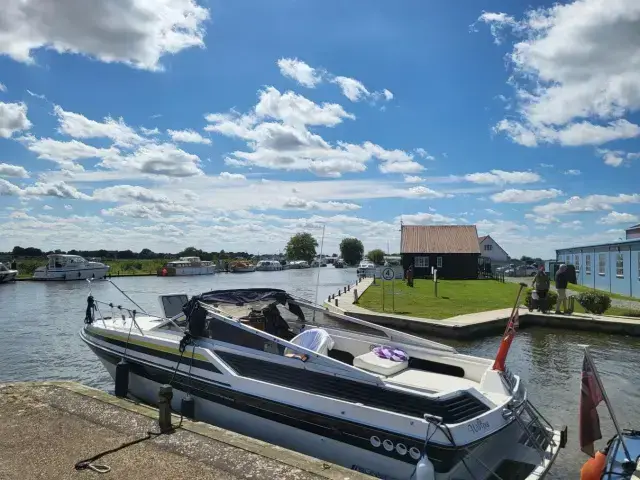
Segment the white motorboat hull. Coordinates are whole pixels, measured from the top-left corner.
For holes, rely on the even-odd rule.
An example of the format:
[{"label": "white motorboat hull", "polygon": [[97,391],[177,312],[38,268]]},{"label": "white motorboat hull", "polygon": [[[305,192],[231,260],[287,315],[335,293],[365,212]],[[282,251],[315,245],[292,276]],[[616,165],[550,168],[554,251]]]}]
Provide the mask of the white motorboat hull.
[{"label": "white motorboat hull", "polygon": [[34,272],[33,279],[35,280],[52,281],[67,281],[93,279],[102,279],[106,277],[110,267],[105,265],[100,267],[90,267],[75,269],[61,269],[40,267]]},{"label": "white motorboat hull", "polygon": [[215,266],[211,265],[212,266],[195,266],[175,267],[167,268],[167,275],[162,275],[162,268],[160,271],[160,276],[188,276],[209,275],[213,275],[217,272]]},{"label": "white motorboat hull", "polygon": [[282,271],[283,269],[283,267],[282,266],[278,267],[274,266],[268,266],[264,267],[260,267],[256,268],[256,271]]},{"label": "white motorboat hull", "polygon": [[15,280],[16,276],[17,278],[18,271],[14,270],[8,270],[10,271],[6,271],[0,272],[0,283],[7,283]]}]

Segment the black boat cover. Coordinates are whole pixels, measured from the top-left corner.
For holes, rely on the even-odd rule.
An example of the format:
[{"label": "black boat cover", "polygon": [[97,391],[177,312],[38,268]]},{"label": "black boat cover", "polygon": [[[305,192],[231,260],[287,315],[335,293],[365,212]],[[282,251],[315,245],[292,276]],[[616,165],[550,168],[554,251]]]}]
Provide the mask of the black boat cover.
[{"label": "black boat cover", "polygon": [[[241,305],[259,302],[267,302],[272,301],[285,305],[294,298],[285,291],[280,289],[260,288],[254,288],[252,289],[241,289],[217,290],[204,293],[192,297],[183,307],[183,312],[189,317],[192,312],[197,306],[199,302],[210,304],[226,304]],[[290,311],[303,320],[305,316],[299,306],[289,303],[288,307]]]}]

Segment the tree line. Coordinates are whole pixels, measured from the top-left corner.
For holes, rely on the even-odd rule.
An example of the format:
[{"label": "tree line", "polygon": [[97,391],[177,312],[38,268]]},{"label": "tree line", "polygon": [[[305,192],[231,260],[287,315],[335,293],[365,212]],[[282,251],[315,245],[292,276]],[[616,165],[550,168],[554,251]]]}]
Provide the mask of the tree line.
[{"label": "tree line", "polygon": [[[302,260],[306,261],[310,263],[316,258],[318,243],[312,234],[307,232],[300,232],[291,237],[285,248],[285,252],[287,259],[291,261]],[[355,265],[361,262],[364,257],[364,246],[361,240],[353,237],[343,239],[340,244],[340,254],[345,263],[349,265]],[[376,264],[381,265],[384,263],[384,257],[385,253],[380,249],[375,249],[367,252],[367,258]]]}]

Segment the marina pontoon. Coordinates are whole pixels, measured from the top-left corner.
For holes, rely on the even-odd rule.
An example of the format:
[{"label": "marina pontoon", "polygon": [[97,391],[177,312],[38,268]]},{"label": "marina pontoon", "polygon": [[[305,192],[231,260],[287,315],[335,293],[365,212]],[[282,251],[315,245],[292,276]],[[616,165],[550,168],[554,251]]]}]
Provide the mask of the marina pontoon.
[{"label": "marina pontoon", "polygon": [[187,399],[195,405],[192,415],[200,420],[385,479],[530,480],[545,477],[566,441],[566,431],[552,428],[530,402],[524,385],[516,374],[492,369],[492,360],[465,355],[448,346],[340,314],[277,289],[259,288],[211,291],[188,299],[187,295],[164,295],[160,297],[165,319],[103,303],[89,296],[85,324],[79,336],[97,355],[116,382],[116,392],[123,391],[150,404],[157,403],[159,386],[170,383],[174,389],[172,408],[179,412]]}]

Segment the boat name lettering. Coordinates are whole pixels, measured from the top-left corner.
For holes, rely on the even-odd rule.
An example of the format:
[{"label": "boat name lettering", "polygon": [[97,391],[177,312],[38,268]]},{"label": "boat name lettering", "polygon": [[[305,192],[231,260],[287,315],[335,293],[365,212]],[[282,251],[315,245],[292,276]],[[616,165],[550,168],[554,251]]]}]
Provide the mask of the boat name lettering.
[{"label": "boat name lettering", "polygon": [[468,425],[468,430],[473,433],[479,433],[487,430],[491,428],[490,424],[486,421],[485,421],[478,419],[478,420]]}]

